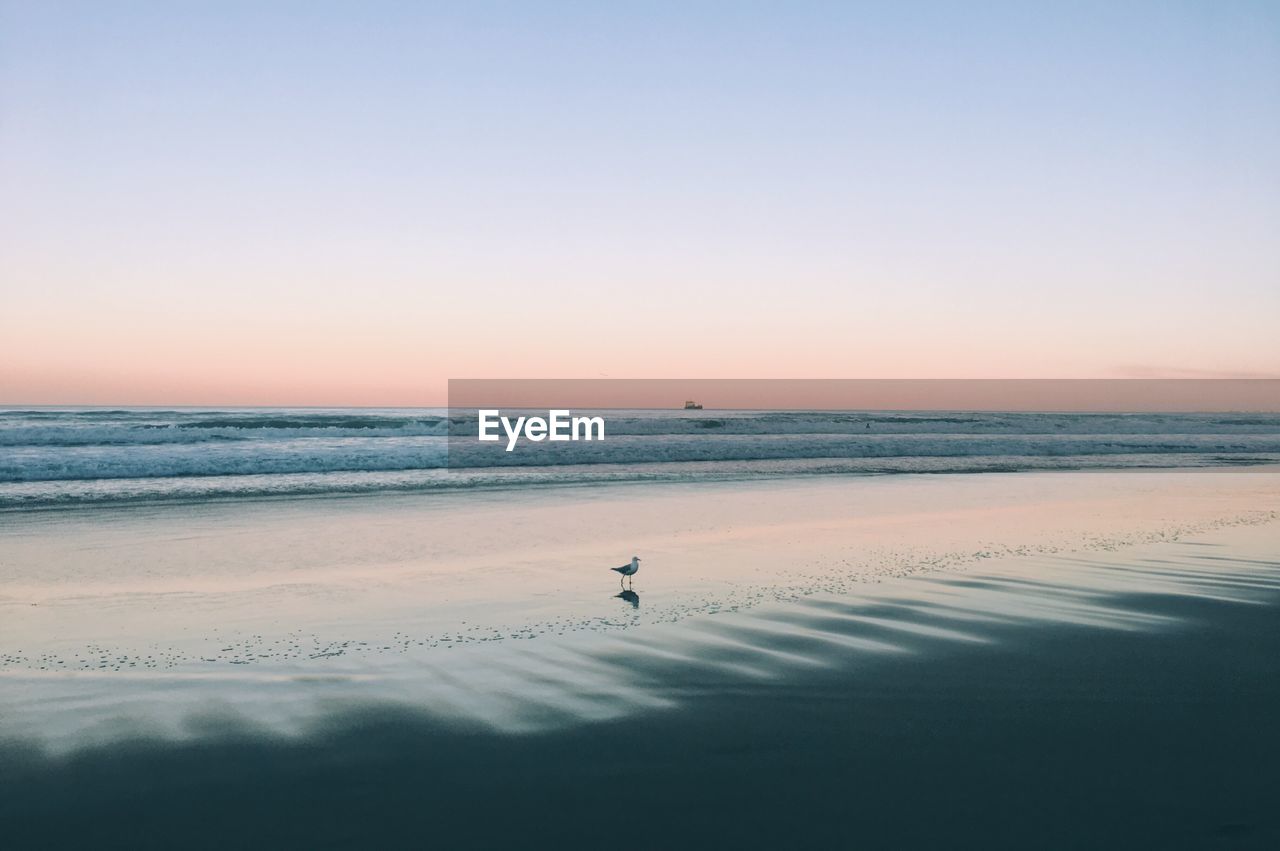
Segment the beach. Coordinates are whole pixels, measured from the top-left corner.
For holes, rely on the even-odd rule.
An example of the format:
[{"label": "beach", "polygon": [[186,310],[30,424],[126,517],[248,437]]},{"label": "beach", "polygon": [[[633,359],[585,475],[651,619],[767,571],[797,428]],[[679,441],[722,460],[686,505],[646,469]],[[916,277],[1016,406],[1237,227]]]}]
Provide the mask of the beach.
[{"label": "beach", "polygon": [[[584,485],[560,488],[164,504],[9,512],[0,524],[0,737],[4,742],[3,822],[26,843],[72,844],[91,833],[111,843],[220,845],[250,836],[304,846],[351,843],[418,845],[423,831],[453,847],[507,845],[531,836],[644,848],[667,842],[889,846],[985,835],[993,845],[1076,845],[1104,837],[1187,846],[1267,847],[1280,833],[1269,800],[1280,743],[1265,720],[1279,708],[1280,469],[1266,465],[1233,469],[1080,471],[936,476],[820,477],[713,483]],[[609,569],[636,554],[644,559],[628,593]]]},{"label": "beach", "polygon": [[1280,849],[1280,285],[1280,3],[422,3],[0,3],[0,835],[0,851],[111,849],[640,849]]}]

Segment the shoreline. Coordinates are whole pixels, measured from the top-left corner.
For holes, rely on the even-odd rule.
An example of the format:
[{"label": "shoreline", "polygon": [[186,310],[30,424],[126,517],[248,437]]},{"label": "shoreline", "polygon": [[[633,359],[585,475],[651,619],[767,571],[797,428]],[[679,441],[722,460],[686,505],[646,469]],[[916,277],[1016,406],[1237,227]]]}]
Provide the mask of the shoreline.
[{"label": "shoreline", "polygon": [[468,666],[422,669],[417,677],[447,680],[454,697],[487,683],[490,712],[523,694],[522,717],[544,721],[525,729],[488,724],[475,712],[455,716],[406,700],[339,699],[291,735],[263,726],[243,711],[273,683],[255,679],[240,706],[206,703],[174,738],[137,726],[69,751],[43,749],[30,738],[0,742],[0,816],[19,845],[70,846],[90,833],[105,845],[220,847],[253,839],[287,847],[403,843],[424,835],[450,847],[491,847],[538,839],[568,846],[701,844],[901,847],[980,842],[985,847],[1272,847],[1280,832],[1272,800],[1280,763],[1280,733],[1270,721],[1280,709],[1279,527],[1272,522],[1104,554],[1012,558],[978,572],[917,574],[870,586],[858,597],[823,595],[738,616],[716,616],[637,640],[592,640],[551,658],[512,646],[505,666],[462,675]]},{"label": "shoreline", "polygon": [[[1154,472],[1265,473],[1280,469],[1276,459],[1234,459],[1230,462],[1177,465],[1157,462],[1111,466],[1104,460],[1077,466],[1000,466],[998,458],[988,458],[995,463],[988,467],[921,469],[850,469],[794,470],[780,473],[732,472],[685,478],[670,470],[705,466],[701,461],[663,462],[664,472],[647,477],[605,476],[595,479],[506,482],[499,480],[428,486],[421,483],[389,484],[344,489],[327,486],[309,490],[227,492],[115,496],[15,503],[8,499],[0,504],[0,517],[62,512],[94,512],[150,508],[267,503],[290,501],[433,497],[467,498],[470,494],[542,493],[576,489],[670,486],[707,486],[803,482],[828,479],[849,480],[914,477],[987,476],[1150,473]],[[349,471],[349,475],[382,476],[395,473],[462,476],[491,474],[496,468],[471,468],[388,471]],[[256,477],[250,474],[231,477],[217,475],[181,477],[187,481],[200,483],[230,478],[240,483]],[[332,473],[261,474],[262,479],[275,482],[290,475],[323,477],[348,474],[340,471]],[[132,479],[102,479],[116,486],[121,482],[164,483],[169,477]],[[617,473],[619,465],[589,464],[582,467]],[[545,470],[561,473],[573,467],[550,467]],[[920,460],[884,458],[872,460],[883,462]],[[545,468],[519,467],[520,472],[540,471]],[[13,485],[46,484],[51,482],[18,482]],[[68,484],[65,480],[52,480],[52,484]]]},{"label": "shoreline", "polygon": [[[510,493],[459,501],[436,496],[176,508],[36,516],[0,530],[6,570],[0,593],[0,677],[10,685],[0,737],[49,738],[57,749],[128,733],[100,722],[123,711],[137,729],[179,737],[189,714],[210,701],[285,734],[335,700],[405,701],[445,716],[511,731],[534,729],[549,718],[564,725],[645,705],[651,696],[587,662],[598,650],[636,641],[668,659],[708,651],[748,677],[761,670],[758,656],[808,666],[780,648],[815,637],[811,626],[769,624],[765,636],[713,641],[706,625],[734,623],[753,628],[776,606],[794,614],[817,600],[849,600],[899,587],[920,589],[1008,568],[1034,581],[1051,573],[1076,582],[1061,566],[1076,557],[1108,564],[1122,577],[1125,557],[1183,540],[1280,530],[1280,474],[1198,470],[1076,475],[1049,473],[986,477],[921,477],[611,488],[563,493],[528,505]],[[620,595],[607,568],[635,550],[646,559],[631,599]],[[539,684],[510,669],[512,653],[551,680]],[[627,699],[582,699],[614,688]],[[819,641],[845,643],[823,625]],[[792,668],[764,666],[785,679]]]},{"label": "shoreline", "polygon": [[[424,838],[462,849],[557,841],[561,846],[932,847],[979,840],[984,847],[1273,847],[1280,833],[1270,794],[1280,780],[1280,619],[1280,472],[1171,471],[971,477],[898,477],[565,490],[528,504],[509,492],[462,500],[421,495],[37,515],[0,527],[0,820],[17,845],[164,847],[418,845]],[[628,597],[607,569],[634,551],[646,559]]]}]

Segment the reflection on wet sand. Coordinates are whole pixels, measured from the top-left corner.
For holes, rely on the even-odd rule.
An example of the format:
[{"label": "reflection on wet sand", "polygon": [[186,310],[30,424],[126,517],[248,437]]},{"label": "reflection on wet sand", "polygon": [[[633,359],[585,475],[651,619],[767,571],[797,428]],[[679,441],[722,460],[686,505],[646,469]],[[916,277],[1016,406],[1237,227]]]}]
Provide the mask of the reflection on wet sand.
[{"label": "reflection on wet sand", "polygon": [[[690,685],[734,687],[744,682],[780,682],[817,670],[841,670],[857,678],[874,669],[970,648],[1004,644],[1041,628],[1062,627],[1146,633],[1189,626],[1170,602],[1186,598],[1252,605],[1271,601],[1280,589],[1280,562],[1274,558],[1277,523],[1218,532],[1197,541],[1160,543],[1118,553],[1010,558],[979,574],[933,573],[864,585],[860,594],[820,594],[740,611],[713,610],[676,620],[628,627],[622,621],[602,620],[603,628],[510,627],[498,638],[457,646],[414,646],[410,641],[292,663],[166,671],[108,671],[71,675],[11,668],[4,676],[10,686],[0,691],[0,736],[34,742],[62,751],[138,733],[182,740],[201,734],[187,721],[192,714],[206,718],[219,707],[243,721],[280,734],[297,735],[323,720],[336,705],[383,702],[456,724],[510,733],[531,733],[679,708],[687,704]],[[639,611],[639,594],[627,589],[613,596]]]},{"label": "reflection on wet sand", "polygon": [[[956,847],[981,836],[982,847],[1276,847],[1280,829],[1273,805],[1280,732],[1269,720],[1280,713],[1280,570],[1274,531],[1255,530],[1226,547],[1209,540],[1155,545],[1122,555],[1014,560],[980,574],[919,576],[867,587],[863,594],[817,596],[740,613],[709,614],[666,625],[429,652],[413,661],[398,656],[349,680],[253,673],[185,679],[159,674],[23,680],[24,691],[41,693],[46,734],[68,712],[105,722],[158,697],[158,676],[187,741],[157,741],[153,725],[96,730],[100,744],[64,756],[41,752],[35,735],[0,746],[0,817],[12,847],[245,845],[248,838],[276,847],[379,846],[507,847],[535,840],[560,847],[841,847]],[[318,710],[293,728],[284,709],[310,699]],[[618,819],[619,800],[644,818]],[[217,700],[230,692],[241,699],[219,709]]]}]

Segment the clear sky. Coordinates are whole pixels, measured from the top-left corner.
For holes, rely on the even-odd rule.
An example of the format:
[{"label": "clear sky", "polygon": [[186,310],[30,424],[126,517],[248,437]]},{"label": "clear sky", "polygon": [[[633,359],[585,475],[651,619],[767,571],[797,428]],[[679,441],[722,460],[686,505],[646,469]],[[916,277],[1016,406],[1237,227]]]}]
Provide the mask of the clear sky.
[{"label": "clear sky", "polygon": [[0,403],[205,404],[431,404],[443,401],[447,377],[1178,377],[1280,375],[1280,2],[745,3],[0,2]]}]

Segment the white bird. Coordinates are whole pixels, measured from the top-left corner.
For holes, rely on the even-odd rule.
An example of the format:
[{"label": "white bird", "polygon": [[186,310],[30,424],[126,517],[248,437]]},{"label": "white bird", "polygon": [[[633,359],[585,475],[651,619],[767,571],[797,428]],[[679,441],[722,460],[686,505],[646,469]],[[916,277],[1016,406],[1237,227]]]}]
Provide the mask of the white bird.
[{"label": "white bird", "polygon": [[636,556],[633,556],[629,564],[610,569],[620,574],[620,585],[622,582],[621,577],[632,577],[638,571],[640,559]]}]

